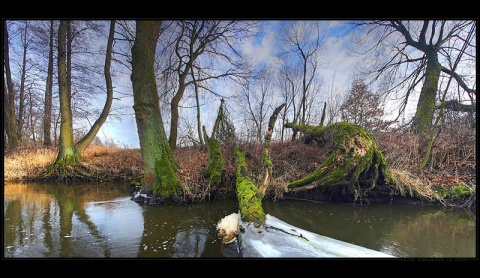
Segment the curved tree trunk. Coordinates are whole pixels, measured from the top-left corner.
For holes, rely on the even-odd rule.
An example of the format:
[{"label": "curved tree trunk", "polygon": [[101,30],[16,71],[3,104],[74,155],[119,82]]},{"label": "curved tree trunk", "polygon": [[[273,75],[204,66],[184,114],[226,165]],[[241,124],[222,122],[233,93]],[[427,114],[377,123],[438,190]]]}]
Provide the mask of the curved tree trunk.
[{"label": "curved tree trunk", "polygon": [[393,193],[390,187],[393,183],[393,178],[387,170],[385,158],[377,146],[373,138],[363,127],[349,123],[344,122],[340,122],[325,127],[321,126],[315,126],[301,125],[289,123],[284,126],[302,132],[305,136],[307,142],[315,141],[321,144],[332,145],[329,157],[315,170],[302,179],[290,182],[287,187],[294,192],[309,190],[321,187],[329,191],[333,194],[353,194],[354,201],[359,200],[366,199],[367,195],[373,195],[377,193],[386,194]]},{"label": "curved tree trunk", "polygon": [[148,21],[140,20],[136,22],[136,35],[134,45],[132,49],[132,75],[131,75],[134,98],[134,108],[142,156],[144,171],[144,176],[142,190],[150,193],[151,191],[161,197],[172,197],[181,191],[183,187],[176,175],[176,171],[178,167],[175,161],[166,136],[160,111],[155,78],[154,63],[155,51],[160,30],[161,21]]},{"label": "curved tree trunk", "polygon": [[82,154],[85,149],[92,141],[95,137],[101,127],[106,120],[110,111],[113,99],[113,88],[110,70],[111,66],[111,61],[113,46],[115,27],[115,20],[111,20],[105,60],[104,69],[105,78],[107,94],[106,101],[104,105],[103,109],[98,119],[94,123],[88,132],[81,140],[77,142],[75,146],[75,150],[78,154],[80,158]]}]

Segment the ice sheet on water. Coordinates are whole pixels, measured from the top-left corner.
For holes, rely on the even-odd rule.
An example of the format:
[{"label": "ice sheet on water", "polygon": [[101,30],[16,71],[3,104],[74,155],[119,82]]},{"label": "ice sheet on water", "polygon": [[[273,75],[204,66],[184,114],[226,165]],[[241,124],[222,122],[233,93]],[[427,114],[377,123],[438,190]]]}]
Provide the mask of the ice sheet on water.
[{"label": "ice sheet on water", "polygon": [[379,257],[392,258],[394,256],[360,246],[316,234],[291,225],[267,213],[266,218],[266,222],[264,227],[256,228],[250,223],[242,223],[243,229],[239,234],[239,238],[244,257],[288,257],[292,258],[303,257],[359,257],[368,258]]}]

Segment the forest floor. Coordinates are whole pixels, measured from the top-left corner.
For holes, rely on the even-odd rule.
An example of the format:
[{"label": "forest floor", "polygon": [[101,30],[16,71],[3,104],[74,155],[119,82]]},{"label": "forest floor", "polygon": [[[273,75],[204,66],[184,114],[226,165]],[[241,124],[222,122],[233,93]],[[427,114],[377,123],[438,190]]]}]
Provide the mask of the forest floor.
[{"label": "forest floor", "polygon": [[[475,191],[476,183],[476,152],[475,138],[462,138],[463,144],[454,145],[451,141],[453,137],[447,136],[437,139],[430,165],[420,171],[415,167],[420,160],[415,153],[416,139],[410,135],[403,133],[384,133],[374,135],[378,145],[384,155],[390,169],[397,178],[417,188],[443,188],[448,191],[453,185],[463,185]],[[272,187],[276,192],[274,198],[281,198],[283,189],[286,183],[303,177],[315,169],[327,156],[327,150],[313,144],[304,144],[301,140],[284,142],[273,142],[271,149],[271,158],[273,165]],[[130,182],[142,175],[143,170],[140,149],[133,149],[99,145],[90,145],[84,152],[82,163],[83,167],[89,169],[89,181],[121,181]],[[40,181],[39,173],[56,159],[57,148],[30,148],[4,152],[4,181]],[[174,155],[180,167],[177,173],[180,180],[189,191],[194,191],[204,187],[209,182],[204,179],[203,174],[208,162],[208,154],[206,149],[202,147],[180,147],[174,150]],[[224,162],[223,171],[224,196],[230,196],[235,193],[235,164],[232,146],[222,146]],[[251,144],[245,147],[247,163],[252,178],[255,183],[260,181],[262,144]]]}]

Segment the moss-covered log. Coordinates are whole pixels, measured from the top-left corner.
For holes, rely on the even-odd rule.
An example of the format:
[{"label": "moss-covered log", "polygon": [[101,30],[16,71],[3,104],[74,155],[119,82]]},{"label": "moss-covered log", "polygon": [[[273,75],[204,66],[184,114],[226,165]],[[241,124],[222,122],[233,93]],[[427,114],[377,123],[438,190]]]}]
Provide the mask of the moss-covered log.
[{"label": "moss-covered log", "polygon": [[312,126],[287,123],[285,127],[302,132],[307,143],[314,141],[328,147],[331,146],[328,158],[318,167],[311,173],[299,180],[293,181],[287,184],[287,188],[295,192],[321,187],[329,191],[333,194],[353,194],[354,201],[364,199],[368,196],[386,194],[392,194],[393,179],[388,171],[385,159],[375,142],[373,138],[363,127],[349,123],[344,122],[340,122],[327,126]]},{"label": "moss-covered log", "polygon": [[254,226],[259,227],[264,225],[266,218],[262,205],[262,198],[261,194],[258,194],[258,188],[252,181],[248,174],[248,169],[245,158],[245,154],[236,147],[234,151],[236,162],[236,183],[237,199],[238,199],[241,216],[242,221],[246,222],[250,222],[254,224]]},{"label": "moss-covered log", "polygon": [[209,180],[212,185],[216,185],[220,183],[222,174],[223,162],[223,158],[222,153],[219,142],[213,136],[209,138],[206,132],[205,126],[203,126],[204,141],[207,147],[208,155],[208,164],[206,169],[204,173],[204,177]]}]

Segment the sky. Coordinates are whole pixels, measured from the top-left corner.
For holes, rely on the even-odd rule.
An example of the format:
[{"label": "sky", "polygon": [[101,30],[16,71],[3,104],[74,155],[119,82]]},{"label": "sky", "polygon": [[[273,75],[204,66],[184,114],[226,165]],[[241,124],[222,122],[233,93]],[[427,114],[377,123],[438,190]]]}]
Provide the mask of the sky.
[{"label": "sky", "polygon": [[[352,57],[347,54],[346,45],[349,39],[347,36],[341,36],[337,28],[341,22],[327,21],[331,29],[324,32],[328,33],[324,42],[322,53],[322,65],[319,71],[326,85],[340,95],[347,92],[352,82],[356,64],[362,61],[362,57]],[[117,105],[126,107],[125,111],[128,115],[118,119],[111,118],[107,120],[97,134],[103,142],[108,141],[115,143],[116,146],[130,148],[139,148],[139,143],[137,130],[133,110],[133,97],[127,97],[116,103]],[[274,63],[273,56],[276,42],[275,35],[279,21],[271,21],[265,26],[268,30],[263,37],[258,37],[250,41],[246,41],[242,47],[243,53],[253,61],[269,63]],[[209,117],[209,119],[202,119],[203,122],[214,121],[219,103],[210,103],[212,107],[208,112],[206,106],[202,108],[202,117]],[[125,92],[131,91],[131,82],[129,76],[125,75],[115,81],[114,87],[122,87]],[[389,108],[384,112],[394,114],[394,108]],[[183,109],[180,113],[194,113]],[[165,124],[168,136],[168,131],[169,125]],[[407,113],[413,113],[410,109]]]}]

